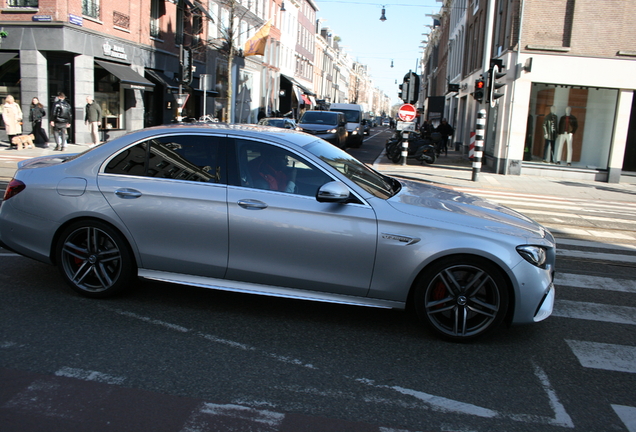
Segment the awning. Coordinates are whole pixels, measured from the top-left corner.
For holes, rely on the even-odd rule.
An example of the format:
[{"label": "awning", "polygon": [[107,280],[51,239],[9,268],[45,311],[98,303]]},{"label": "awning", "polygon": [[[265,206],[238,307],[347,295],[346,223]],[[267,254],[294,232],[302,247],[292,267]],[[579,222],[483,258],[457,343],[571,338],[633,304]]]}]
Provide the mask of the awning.
[{"label": "awning", "polygon": [[155,84],[145,78],[128,66],[104,61],[95,60],[96,63],[101,66],[113,75],[114,75],[120,80],[122,88],[149,91],[153,91]]},{"label": "awning", "polygon": [[7,62],[17,56],[17,53],[2,52],[1,54],[0,52],[0,66],[4,65]]},{"label": "awning", "polygon": [[314,95],[316,94],[306,88],[293,78],[288,76],[284,74],[281,74],[282,77],[286,79],[294,85],[300,88],[300,89],[304,94],[316,96]]},{"label": "awning", "polygon": [[311,101],[310,100],[306,95],[302,94],[302,99],[306,105],[311,105]]},{"label": "awning", "polygon": [[175,78],[170,78],[162,72],[150,69],[146,69],[145,72],[147,74],[158,83],[164,86],[168,89],[178,89],[178,84]]}]

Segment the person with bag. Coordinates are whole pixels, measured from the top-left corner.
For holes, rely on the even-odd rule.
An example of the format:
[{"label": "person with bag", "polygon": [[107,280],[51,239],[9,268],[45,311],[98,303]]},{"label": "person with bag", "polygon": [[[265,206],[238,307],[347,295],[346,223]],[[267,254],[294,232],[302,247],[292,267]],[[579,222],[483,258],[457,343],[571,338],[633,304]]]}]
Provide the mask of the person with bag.
[{"label": "person with bag", "polygon": [[48,137],[45,130],[42,127],[42,119],[46,116],[46,112],[43,106],[39,101],[38,97],[34,97],[31,104],[29,116],[29,120],[32,126],[32,133],[34,136],[34,145],[43,144],[44,148],[48,148]]},{"label": "person with bag", "polygon": [[5,125],[7,137],[11,147],[14,145],[12,142],[14,136],[22,134],[22,120],[23,114],[19,104],[15,103],[14,97],[11,94],[5,97],[5,102],[3,106],[2,117]]},{"label": "person with bag", "polygon": [[62,151],[66,149],[67,142],[66,129],[71,126],[72,116],[72,110],[70,104],[66,101],[66,97],[63,92],[59,92],[56,101],[53,106],[52,113],[52,119],[50,123],[53,128],[53,132],[56,143],[55,151]]}]

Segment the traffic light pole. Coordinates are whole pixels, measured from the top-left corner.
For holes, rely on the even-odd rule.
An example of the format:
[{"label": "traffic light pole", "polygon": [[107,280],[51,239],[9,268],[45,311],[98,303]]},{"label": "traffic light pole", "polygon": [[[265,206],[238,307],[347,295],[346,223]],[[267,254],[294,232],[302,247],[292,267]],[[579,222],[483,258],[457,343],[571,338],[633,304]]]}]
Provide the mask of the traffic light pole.
[{"label": "traffic light pole", "polygon": [[481,169],[483,152],[484,137],[486,121],[486,109],[481,109],[477,115],[476,125],[475,142],[473,162],[472,181],[478,181],[478,176]]}]

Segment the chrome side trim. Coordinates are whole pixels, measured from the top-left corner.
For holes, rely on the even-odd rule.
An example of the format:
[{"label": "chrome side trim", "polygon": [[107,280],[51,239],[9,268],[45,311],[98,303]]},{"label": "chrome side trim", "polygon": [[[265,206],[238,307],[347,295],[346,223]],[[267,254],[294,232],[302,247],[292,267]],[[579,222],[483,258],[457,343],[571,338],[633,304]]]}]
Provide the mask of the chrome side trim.
[{"label": "chrome side trim", "polygon": [[329,303],[390,309],[405,309],[405,302],[369,298],[343,295],[265,285],[221,279],[196,276],[152,270],[139,268],[137,275],[141,278],[177,284],[234,292],[303,300],[317,301]]}]

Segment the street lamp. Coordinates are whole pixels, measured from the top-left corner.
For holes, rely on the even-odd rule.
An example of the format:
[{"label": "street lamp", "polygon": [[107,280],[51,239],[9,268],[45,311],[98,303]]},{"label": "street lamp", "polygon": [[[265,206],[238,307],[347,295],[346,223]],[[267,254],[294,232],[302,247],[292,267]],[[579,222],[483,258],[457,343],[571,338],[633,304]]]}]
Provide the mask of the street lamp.
[{"label": "street lamp", "polygon": [[382,8],[380,20],[383,22],[387,20],[386,16],[385,15],[385,7],[384,4]]}]

